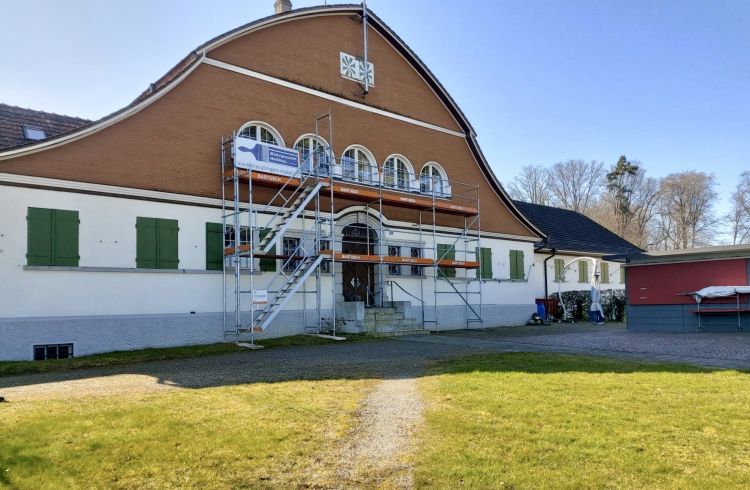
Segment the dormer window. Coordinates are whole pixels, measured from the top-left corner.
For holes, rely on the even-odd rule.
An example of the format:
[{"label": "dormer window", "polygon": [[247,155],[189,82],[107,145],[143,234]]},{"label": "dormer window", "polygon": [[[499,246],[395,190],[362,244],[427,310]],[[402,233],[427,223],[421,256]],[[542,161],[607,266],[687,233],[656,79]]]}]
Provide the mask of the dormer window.
[{"label": "dormer window", "polygon": [[24,137],[29,140],[36,141],[46,139],[47,137],[46,131],[42,128],[30,126],[23,126]]}]

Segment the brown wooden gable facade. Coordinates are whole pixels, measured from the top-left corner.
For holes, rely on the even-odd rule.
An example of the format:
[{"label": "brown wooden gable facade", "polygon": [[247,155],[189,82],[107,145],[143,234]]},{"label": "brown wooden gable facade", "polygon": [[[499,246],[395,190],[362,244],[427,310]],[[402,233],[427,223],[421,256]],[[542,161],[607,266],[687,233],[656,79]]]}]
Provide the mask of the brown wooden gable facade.
[{"label": "brown wooden gable facade", "polygon": [[[537,239],[540,235],[511,204],[484,162],[468,123],[440,90],[426,81],[409,60],[376,29],[371,29],[369,56],[375,67],[375,85],[365,97],[359,84],[339,76],[339,51],[361,55],[362,25],[352,8],[316,8],[285,22],[284,15],[260,28],[212,45],[205,53],[205,57],[364,104],[447,129],[450,133],[399,120],[209,64],[196,60],[182,79],[157,92],[151,104],[147,96],[140,110],[100,130],[70,142],[0,160],[0,172],[152,190],[206,197],[220,197],[219,160],[220,139],[250,120],[262,120],[275,128],[290,147],[301,134],[314,132],[314,115],[333,111],[334,147],[337,159],[349,144],[361,144],[372,152],[380,168],[391,153],[407,156],[417,174],[426,162],[435,161],[445,169],[450,180],[480,184],[481,230]],[[415,221],[415,211],[394,208],[383,210],[389,219]],[[461,218],[445,217],[439,224],[463,226]],[[259,201],[267,197],[263,191],[256,194]],[[343,207],[354,202],[337,201]]]}]

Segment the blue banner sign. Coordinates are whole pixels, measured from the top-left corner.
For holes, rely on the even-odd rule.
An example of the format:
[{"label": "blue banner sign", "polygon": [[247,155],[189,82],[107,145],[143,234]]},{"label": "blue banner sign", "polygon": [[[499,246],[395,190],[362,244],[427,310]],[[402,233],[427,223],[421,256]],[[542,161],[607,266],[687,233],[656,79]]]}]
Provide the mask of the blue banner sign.
[{"label": "blue banner sign", "polygon": [[234,143],[234,153],[235,165],[240,168],[262,172],[290,176],[297,171],[299,163],[299,156],[296,150],[286,148],[278,146],[261,143],[251,139],[242,137],[236,137]]}]

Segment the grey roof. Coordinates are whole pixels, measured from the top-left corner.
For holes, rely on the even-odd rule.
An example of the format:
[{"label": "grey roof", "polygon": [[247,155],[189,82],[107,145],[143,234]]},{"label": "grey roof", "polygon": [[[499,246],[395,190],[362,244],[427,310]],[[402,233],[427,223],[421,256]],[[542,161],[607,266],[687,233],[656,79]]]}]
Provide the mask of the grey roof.
[{"label": "grey roof", "polygon": [[634,253],[616,254],[606,259],[617,261],[642,264],[651,263],[655,264],[660,263],[689,262],[705,260],[732,259],[738,258],[743,259],[750,259],[750,244],[742,244],[738,245],[729,245],[691,248],[678,250],[658,251],[653,251]]},{"label": "grey roof", "polygon": [[555,247],[558,251],[568,251],[600,254],[604,255],[615,254],[631,254],[642,253],[641,249],[587,217],[579,212],[548,206],[529,203],[515,200],[515,204],[518,208],[530,221],[546,235],[546,241],[540,242],[539,248],[550,250]]},{"label": "grey roof", "polygon": [[24,126],[45,131],[47,139],[58,136],[88,124],[92,121],[85,119],[34,110],[0,103],[0,150],[12,148],[37,141],[25,138]]}]

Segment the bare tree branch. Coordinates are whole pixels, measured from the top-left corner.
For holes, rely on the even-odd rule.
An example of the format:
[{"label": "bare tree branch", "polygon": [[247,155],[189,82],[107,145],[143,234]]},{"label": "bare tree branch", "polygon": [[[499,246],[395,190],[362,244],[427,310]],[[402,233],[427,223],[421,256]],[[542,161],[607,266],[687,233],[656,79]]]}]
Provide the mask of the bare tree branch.
[{"label": "bare tree branch", "polygon": [[513,180],[508,186],[508,192],[513,199],[536,204],[548,205],[550,201],[549,177],[546,169],[542,165],[534,166],[529,165],[522,168],[520,173]]},{"label": "bare tree branch", "polygon": [[604,164],[595,161],[587,162],[580,160],[567,160],[569,161],[555,163],[549,170],[549,185],[552,196],[551,203],[562,208],[574,210],[585,214],[594,206],[603,192],[604,176]]}]

